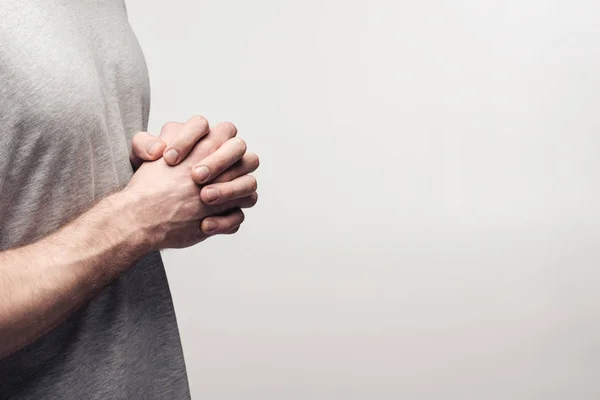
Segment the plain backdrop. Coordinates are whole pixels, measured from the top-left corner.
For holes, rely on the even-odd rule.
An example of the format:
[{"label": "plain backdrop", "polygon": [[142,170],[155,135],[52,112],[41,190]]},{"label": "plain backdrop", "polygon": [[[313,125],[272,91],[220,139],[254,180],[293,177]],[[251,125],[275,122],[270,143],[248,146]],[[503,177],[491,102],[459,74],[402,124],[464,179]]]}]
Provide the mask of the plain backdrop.
[{"label": "plain backdrop", "polygon": [[129,18],[147,57],[152,86],[151,131],[158,133],[164,122],[202,114],[212,122],[230,120],[263,162],[258,176],[260,200],[236,236],[215,238],[190,249],[164,252],[194,399],[600,399],[600,4],[595,0],[302,0],[181,0],[159,1],[127,0]]}]

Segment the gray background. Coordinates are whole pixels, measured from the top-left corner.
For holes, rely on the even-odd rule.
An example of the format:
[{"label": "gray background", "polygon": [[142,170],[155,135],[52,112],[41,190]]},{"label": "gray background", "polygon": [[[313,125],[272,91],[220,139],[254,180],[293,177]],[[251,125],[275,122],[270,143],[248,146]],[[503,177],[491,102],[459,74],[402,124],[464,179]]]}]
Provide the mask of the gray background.
[{"label": "gray background", "polygon": [[127,0],[130,19],[148,59],[153,93],[150,129],[157,133],[166,120],[183,120],[199,112],[212,122],[231,120],[263,162],[258,176],[261,199],[236,237],[218,237],[191,249],[164,253],[177,310],[192,391],[198,399],[600,399],[599,214],[600,144],[600,2],[589,0],[457,0],[453,1],[313,0],[296,1],[188,0],[152,1]]}]

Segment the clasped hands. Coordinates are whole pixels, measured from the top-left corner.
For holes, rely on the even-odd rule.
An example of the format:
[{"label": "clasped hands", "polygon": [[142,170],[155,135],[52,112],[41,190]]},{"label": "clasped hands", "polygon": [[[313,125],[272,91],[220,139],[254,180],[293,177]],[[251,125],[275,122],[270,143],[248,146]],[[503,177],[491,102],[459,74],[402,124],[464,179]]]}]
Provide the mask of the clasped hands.
[{"label": "clasped hands", "polygon": [[256,179],[250,174],[258,168],[259,160],[257,154],[247,153],[246,143],[237,136],[237,129],[232,123],[220,123],[211,127],[204,117],[196,116],[184,123],[172,122],[165,124],[158,138],[146,132],[140,132],[133,137],[130,159],[133,167],[137,170],[124,191],[139,199],[138,213],[140,225],[156,249],[188,247],[216,234],[231,234],[237,232],[245,217],[242,209],[253,207],[258,200]]}]

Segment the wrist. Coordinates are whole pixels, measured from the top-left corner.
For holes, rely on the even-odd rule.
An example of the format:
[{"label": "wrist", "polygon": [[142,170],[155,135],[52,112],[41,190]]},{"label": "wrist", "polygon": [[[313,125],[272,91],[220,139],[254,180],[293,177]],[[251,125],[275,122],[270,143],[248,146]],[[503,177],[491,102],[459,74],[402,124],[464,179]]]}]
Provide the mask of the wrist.
[{"label": "wrist", "polygon": [[121,191],[110,196],[103,200],[109,209],[120,232],[127,248],[132,249],[136,258],[140,257],[147,253],[158,249],[158,236],[152,226],[148,225],[144,216],[144,205],[142,200],[139,196],[135,196],[132,192],[126,188]]}]

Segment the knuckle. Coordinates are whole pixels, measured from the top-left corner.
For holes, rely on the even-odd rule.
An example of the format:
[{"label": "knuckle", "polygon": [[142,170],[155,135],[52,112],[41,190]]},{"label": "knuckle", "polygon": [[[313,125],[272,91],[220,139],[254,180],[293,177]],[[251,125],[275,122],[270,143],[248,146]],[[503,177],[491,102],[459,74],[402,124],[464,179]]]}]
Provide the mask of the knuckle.
[{"label": "knuckle", "polygon": [[238,221],[237,225],[238,225],[242,224],[245,220],[245,215],[241,209],[238,213],[239,217],[238,216]]},{"label": "knuckle", "polygon": [[145,132],[140,131],[135,134],[134,135],[132,139],[135,143],[136,140],[140,140],[143,136]]},{"label": "knuckle", "polygon": [[241,151],[239,152],[245,153],[247,149],[247,145],[245,141],[242,139],[238,137],[231,139],[235,141],[235,143],[236,147]]},{"label": "knuckle", "polygon": [[238,226],[235,221],[231,220],[230,221],[229,220],[223,230],[226,232]]},{"label": "knuckle", "polygon": [[236,136],[238,131],[236,126],[232,123],[227,121],[223,122],[221,122],[217,124],[219,128],[220,129],[221,129],[233,137]]},{"label": "knuckle", "polygon": [[257,190],[258,186],[258,184],[256,178],[253,176],[249,175],[249,188],[251,192],[255,192]]},{"label": "knuckle", "polygon": [[242,139],[238,137],[234,137],[227,140],[227,148],[232,156],[234,153],[238,159],[239,160],[243,159],[243,155],[244,156],[247,149],[247,147],[246,142]]},{"label": "knuckle", "polygon": [[190,118],[189,122],[193,124],[197,129],[207,129],[209,124],[206,118],[202,116],[198,115],[195,115]]},{"label": "knuckle", "polygon": [[171,121],[164,124],[161,129],[161,134],[164,133],[168,132],[174,129],[178,126],[178,123],[173,121]]},{"label": "knuckle", "polygon": [[140,132],[136,134],[135,134],[132,139],[132,148],[135,150],[140,147],[142,147],[145,140],[145,132]]},{"label": "knuckle", "polygon": [[248,160],[250,167],[255,169],[259,167],[260,163],[260,160],[257,154],[253,153],[249,153],[251,154],[247,154]]},{"label": "knuckle", "polygon": [[248,202],[251,208],[254,204],[255,206],[258,200],[258,195],[255,191],[252,195],[249,196],[249,198]]}]

